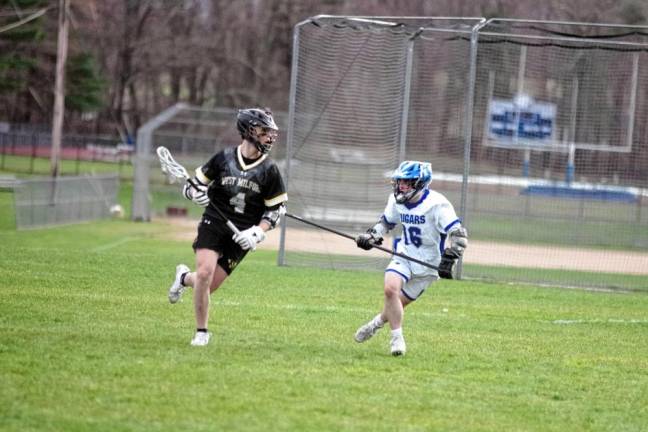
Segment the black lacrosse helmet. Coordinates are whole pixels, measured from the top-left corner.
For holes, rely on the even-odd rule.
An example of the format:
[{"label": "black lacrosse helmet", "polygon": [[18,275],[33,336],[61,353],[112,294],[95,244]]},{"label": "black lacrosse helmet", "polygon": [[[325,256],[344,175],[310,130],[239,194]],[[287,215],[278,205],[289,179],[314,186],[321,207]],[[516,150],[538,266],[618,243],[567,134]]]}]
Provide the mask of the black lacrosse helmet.
[{"label": "black lacrosse helmet", "polygon": [[[277,138],[278,128],[273,118],[272,113],[268,108],[248,108],[246,109],[239,109],[237,117],[237,128],[240,133],[242,138],[253,143],[258,150],[264,154],[269,152]],[[269,144],[264,144],[259,141],[260,136],[266,134],[270,135],[272,139]],[[257,135],[256,127],[262,127],[262,133]]]}]

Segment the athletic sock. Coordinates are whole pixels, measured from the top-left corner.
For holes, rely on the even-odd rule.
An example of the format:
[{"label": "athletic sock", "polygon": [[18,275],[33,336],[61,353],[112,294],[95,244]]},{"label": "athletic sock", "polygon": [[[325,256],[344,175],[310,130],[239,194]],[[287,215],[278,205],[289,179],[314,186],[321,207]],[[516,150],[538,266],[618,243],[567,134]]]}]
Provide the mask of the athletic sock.
[{"label": "athletic sock", "polygon": [[372,321],[373,321],[373,324],[377,327],[381,327],[386,323],[382,320],[381,315],[380,313],[374,317]]},{"label": "athletic sock", "polygon": [[392,337],[397,337],[401,338],[403,335],[402,330],[402,326],[401,328],[393,329],[391,332]]},{"label": "athletic sock", "polygon": [[186,272],[182,274],[180,279],[180,283],[182,286],[186,286],[185,283],[185,279],[186,275],[190,272]]},{"label": "athletic sock", "polygon": [[204,333],[208,332],[207,328],[197,328],[197,330],[195,331],[200,332],[206,332]]}]

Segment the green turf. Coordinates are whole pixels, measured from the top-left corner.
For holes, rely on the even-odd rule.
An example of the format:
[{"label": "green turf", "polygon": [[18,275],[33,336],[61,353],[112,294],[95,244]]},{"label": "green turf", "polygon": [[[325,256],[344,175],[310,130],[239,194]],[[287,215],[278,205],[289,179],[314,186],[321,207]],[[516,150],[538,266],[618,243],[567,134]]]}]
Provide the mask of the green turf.
[{"label": "green turf", "polygon": [[[533,204],[535,217],[525,216],[520,207],[525,201],[518,196],[483,194],[477,191],[469,197],[469,205],[475,198],[487,203],[476,207],[478,211],[470,210],[467,219],[471,239],[533,245],[550,245],[643,252],[648,250],[648,232],[645,206],[591,201],[586,204],[577,200],[554,200],[549,197],[539,197],[529,198]],[[199,217],[202,209],[187,202],[180,194],[181,184],[169,185],[160,170],[152,170],[150,183],[151,213],[155,216],[165,215],[168,207],[180,207],[186,209],[190,216]],[[128,200],[121,200],[130,215],[133,168],[129,163],[112,163],[108,162],[63,160],[61,164],[61,173],[65,175],[84,173],[118,173],[122,181],[122,191],[128,195]],[[0,173],[10,173],[23,177],[50,174],[50,161],[46,158],[34,158],[22,156],[0,155]],[[457,192],[446,192],[447,197],[457,206],[461,199]],[[291,205],[298,205],[298,198]]]},{"label": "green turf", "polygon": [[381,308],[381,272],[346,272],[275,266],[275,252],[252,252],[212,300],[210,328],[214,333],[213,343],[203,349],[188,346],[194,328],[191,293],[178,305],[169,305],[165,294],[177,262],[194,260],[189,243],[172,240],[169,225],[110,221],[23,232],[0,230],[0,390],[0,431],[336,431],[341,430],[400,431],[643,431],[648,423],[648,295],[641,293],[612,293],[458,281],[440,281],[407,311],[404,329],[409,351],[404,358],[392,358],[388,352],[388,329],[361,346],[353,341],[354,330]]},{"label": "green turf", "polygon": [[[525,284],[533,283],[540,285],[568,288],[577,287],[603,290],[634,291],[648,293],[648,276],[616,273],[590,272],[561,269],[548,269],[520,267],[491,266],[472,264],[464,264],[463,269],[464,278],[474,280],[498,282],[504,281]],[[331,259],[331,255],[324,256],[315,253],[290,251],[286,253],[288,265],[309,267],[318,265],[324,267],[328,265],[326,260]],[[335,264],[341,267],[355,270],[359,269],[376,268],[376,258],[371,256],[364,257],[336,254]],[[389,260],[389,256],[385,254],[385,265]]]},{"label": "green turf", "polygon": [[[103,173],[118,173],[122,179],[133,179],[133,166],[128,162],[110,162],[78,160],[70,160],[64,159],[60,161],[60,175],[76,175],[84,173],[102,174]],[[7,155],[0,154],[0,172],[6,172],[15,173],[20,176],[37,175],[50,175],[51,171],[51,162],[49,158],[36,157],[32,158],[23,156]]]},{"label": "green turf", "polygon": [[605,273],[601,272],[593,273],[562,269],[546,269],[515,267],[500,267],[469,264],[465,264],[465,272],[470,278],[479,280],[502,281],[525,283],[532,283],[565,287],[585,287],[625,291],[640,291],[648,293],[648,275],[635,275],[615,273]]},{"label": "green turf", "polygon": [[469,221],[471,237],[481,240],[536,245],[553,245],[574,246],[582,248],[607,249],[642,252],[648,250],[648,227],[645,223],[641,224],[622,222],[618,223],[534,218],[496,216],[479,214],[472,216]]},{"label": "green turf", "polygon": [[6,190],[0,189],[0,231],[7,230],[12,230],[16,227],[15,223],[15,219],[14,200],[13,192]]}]

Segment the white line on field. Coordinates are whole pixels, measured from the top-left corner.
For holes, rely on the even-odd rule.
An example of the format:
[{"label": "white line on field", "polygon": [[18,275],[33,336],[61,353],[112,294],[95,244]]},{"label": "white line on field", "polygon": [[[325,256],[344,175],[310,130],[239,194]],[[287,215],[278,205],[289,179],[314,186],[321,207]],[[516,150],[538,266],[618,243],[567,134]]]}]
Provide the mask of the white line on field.
[{"label": "white line on field", "polygon": [[138,239],[135,237],[124,237],[120,239],[111,243],[96,247],[90,250],[93,252],[102,252],[120,246],[124,244]]},{"label": "white line on field", "polygon": [[[378,311],[365,308],[345,307],[341,307],[333,305],[320,306],[299,304],[272,304],[244,303],[228,300],[218,300],[217,304],[222,306],[239,307],[243,306],[266,307],[274,309],[289,310],[323,312],[345,312],[367,314],[369,315],[374,314]],[[448,316],[448,308],[442,308],[437,312],[415,311],[410,312],[412,315],[430,317]],[[461,314],[461,318],[467,315]]]},{"label": "white line on field", "polygon": [[[217,304],[222,306],[231,307],[263,307],[282,310],[289,310],[321,312],[339,312],[354,313],[370,315],[377,311],[366,308],[348,307],[343,307],[332,305],[321,306],[298,304],[271,304],[245,303],[228,300],[218,300]],[[612,318],[608,319],[562,319],[551,321],[551,323],[561,325],[586,324],[600,324],[604,323],[621,324],[648,324],[648,319],[619,319]],[[437,312],[416,311],[412,311],[412,315],[437,318],[441,316],[450,316],[448,309],[444,307]],[[455,314],[454,317],[466,318],[466,314]]]},{"label": "white line on field", "polygon": [[648,324],[648,320],[634,319],[628,319],[630,320],[622,319],[606,319],[608,320],[598,319],[585,320],[583,319],[561,319],[552,321],[553,324],[565,325],[578,324],[593,324],[604,323],[627,324]]}]

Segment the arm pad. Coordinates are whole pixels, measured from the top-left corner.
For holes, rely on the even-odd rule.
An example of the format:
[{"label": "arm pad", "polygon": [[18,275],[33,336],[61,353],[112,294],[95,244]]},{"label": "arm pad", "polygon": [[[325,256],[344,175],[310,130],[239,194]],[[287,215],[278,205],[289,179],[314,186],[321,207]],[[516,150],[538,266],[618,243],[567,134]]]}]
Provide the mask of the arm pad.
[{"label": "arm pad", "polygon": [[183,188],[183,194],[186,199],[191,200],[193,199],[193,193],[196,192],[207,193],[208,185],[202,182],[195,176],[193,178],[187,179],[184,187]]},{"label": "arm pad", "polygon": [[466,247],[468,246],[468,234],[466,229],[459,225],[457,225],[451,229],[451,230],[448,234],[448,246],[445,251],[451,251],[452,254],[458,258],[462,256]]},{"label": "arm pad", "polygon": [[278,206],[271,208],[267,208],[263,215],[262,214],[262,219],[266,220],[270,225],[271,229],[276,227],[280,220],[282,216],[286,213],[286,207],[283,203]]},{"label": "arm pad", "polygon": [[382,219],[372,227],[368,232],[372,232],[372,234],[376,237],[384,237],[390,230],[390,228]]}]

